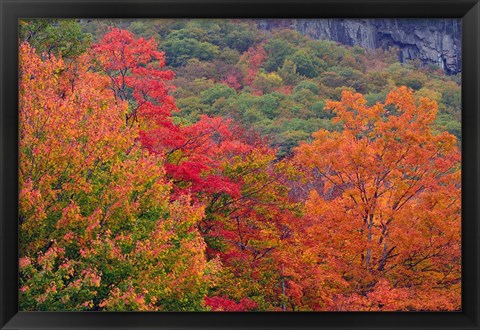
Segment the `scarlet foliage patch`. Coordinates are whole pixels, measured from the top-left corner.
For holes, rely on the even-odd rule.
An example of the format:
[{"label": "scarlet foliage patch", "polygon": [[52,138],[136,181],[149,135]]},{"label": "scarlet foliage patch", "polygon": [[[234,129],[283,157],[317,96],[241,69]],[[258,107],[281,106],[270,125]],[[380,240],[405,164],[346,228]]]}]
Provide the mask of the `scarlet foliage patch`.
[{"label": "scarlet foliage patch", "polygon": [[251,311],[257,307],[257,303],[256,303],[250,299],[246,298],[242,298],[238,303],[230,299],[223,297],[205,297],[205,304],[210,307],[212,311],[235,311],[239,312],[246,311]]}]

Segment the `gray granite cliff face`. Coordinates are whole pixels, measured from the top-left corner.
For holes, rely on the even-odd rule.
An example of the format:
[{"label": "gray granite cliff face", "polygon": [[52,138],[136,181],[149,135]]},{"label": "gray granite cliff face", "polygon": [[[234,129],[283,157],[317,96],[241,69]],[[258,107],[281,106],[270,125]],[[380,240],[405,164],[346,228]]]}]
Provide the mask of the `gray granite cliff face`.
[{"label": "gray granite cliff face", "polygon": [[399,51],[399,58],[401,62],[418,59],[426,65],[434,64],[440,66],[447,74],[455,74],[461,72],[461,19],[455,19],[263,19],[258,22],[258,27],[269,31],[274,28],[291,28],[315,39],[330,40],[351,46],[360,46],[367,49],[398,47]]}]

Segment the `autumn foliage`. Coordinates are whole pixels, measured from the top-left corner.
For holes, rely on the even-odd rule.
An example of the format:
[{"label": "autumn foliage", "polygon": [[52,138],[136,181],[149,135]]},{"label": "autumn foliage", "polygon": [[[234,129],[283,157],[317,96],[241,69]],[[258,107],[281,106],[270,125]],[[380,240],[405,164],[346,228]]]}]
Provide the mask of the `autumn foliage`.
[{"label": "autumn foliage", "polygon": [[[451,310],[460,305],[460,157],[455,137],[447,133],[434,135],[430,129],[437,112],[436,103],[422,97],[417,103],[412,92],[403,87],[389,93],[385,103],[368,107],[364,98],[359,94],[344,92],[340,102],[329,102],[327,106],[337,114],[334,120],[341,122],[344,128],[342,132],[320,131],[314,134],[314,143],[301,145],[297,150],[297,159],[323,179],[323,188],[319,191],[312,191],[305,204],[307,223],[301,230],[308,236],[327,243],[315,245],[314,260],[334,267],[326,270],[337,287],[345,286],[339,296],[334,295],[323,302],[326,308],[350,310]],[[305,273],[297,270],[301,279]]]},{"label": "autumn foliage", "polygon": [[[311,142],[298,145],[290,157],[281,157],[266,141],[231,118],[203,114],[195,123],[185,124],[173,119],[178,107],[173,96],[175,72],[166,68],[166,58],[154,39],[139,38],[127,30],[111,29],[102,39],[76,58],[64,59],[53,54],[39,54],[26,41],[20,45],[20,143],[19,148],[20,310],[171,311],[386,311],[461,310],[461,190],[460,153],[456,138],[436,127],[437,103],[405,87],[393,88],[384,101],[369,106],[363,95],[344,90],[339,101],[328,101],[325,108],[332,113],[337,130],[322,129],[313,134]],[[274,86],[275,75],[259,72],[267,56],[262,46],[249,47],[240,60],[246,63],[243,82],[261,94]],[[223,83],[238,89],[240,78],[231,74]]]}]

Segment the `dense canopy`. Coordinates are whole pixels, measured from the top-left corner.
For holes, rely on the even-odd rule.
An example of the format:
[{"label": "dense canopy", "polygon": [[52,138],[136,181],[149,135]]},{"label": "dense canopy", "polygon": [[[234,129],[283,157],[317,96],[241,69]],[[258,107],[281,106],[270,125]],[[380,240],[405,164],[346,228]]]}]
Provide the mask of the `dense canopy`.
[{"label": "dense canopy", "polygon": [[252,22],[224,20],[166,20],[120,21],[29,20],[20,22],[20,222],[20,310],[53,311],[451,311],[461,310],[461,256],[460,87],[456,76],[445,76],[438,68],[399,63],[394,52],[372,51],[311,39],[291,30],[260,31]]}]

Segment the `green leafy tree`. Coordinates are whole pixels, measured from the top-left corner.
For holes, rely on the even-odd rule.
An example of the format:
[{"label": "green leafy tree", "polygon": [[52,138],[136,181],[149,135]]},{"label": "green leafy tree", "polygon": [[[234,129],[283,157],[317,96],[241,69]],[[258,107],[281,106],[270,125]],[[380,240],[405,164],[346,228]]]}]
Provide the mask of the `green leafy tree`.
[{"label": "green leafy tree", "polygon": [[298,83],[301,79],[301,78],[297,73],[297,67],[295,63],[291,60],[290,59],[286,59],[283,64],[277,71],[279,75],[287,85],[294,85]]},{"label": "green leafy tree", "polygon": [[77,56],[87,50],[91,44],[93,39],[91,34],[83,33],[79,24],[76,20],[68,19],[30,19],[19,21],[19,37],[22,42],[27,42],[36,49],[38,53],[43,53],[59,55],[67,58]]},{"label": "green leafy tree", "polygon": [[297,67],[297,73],[306,77],[310,78],[317,77],[320,72],[323,71],[325,64],[322,60],[316,57],[310,52],[303,49],[300,49],[292,55],[288,57]]},{"label": "green leafy tree", "polygon": [[282,39],[274,38],[268,41],[264,46],[264,48],[267,54],[267,58],[264,64],[264,68],[268,71],[274,71],[278,69],[284,62],[287,57],[291,55],[295,52],[295,48],[288,42]]}]

